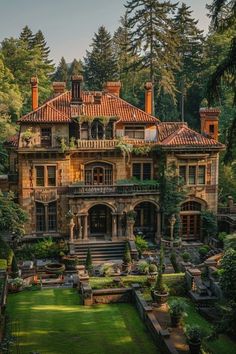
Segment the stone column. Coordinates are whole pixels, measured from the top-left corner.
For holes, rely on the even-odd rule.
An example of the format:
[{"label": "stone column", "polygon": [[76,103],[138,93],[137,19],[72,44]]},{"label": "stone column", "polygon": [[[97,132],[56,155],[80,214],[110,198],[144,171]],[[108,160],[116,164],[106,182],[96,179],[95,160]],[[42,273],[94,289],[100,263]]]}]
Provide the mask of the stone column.
[{"label": "stone column", "polygon": [[112,214],[112,240],[116,238],[117,238],[117,214],[113,213]]},{"label": "stone column", "polygon": [[78,215],[78,237],[81,241],[82,237],[82,224],[81,215]]},{"label": "stone column", "polygon": [[74,240],[74,228],[75,224],[73,219],[72,217],[69,224],[70,232],[70,242],[73,242]]},{"label": "stone column", "polygon": [[130,240],[134,240],[134,233],[133,229],[134,229],[135,220],[133,219],[127,219],[128,235],[128,239]]},{"label": "stone column", "polygon": [[118,227],[117,235],[118,237],[122,237],[122,214],[118,214],[118,220],[117,229]]},{"label": "stone column", "polygon": [[85,214],[84,217],[84,223],[83,234],[83,238],[84,240],[88,240],[88,214]]}]

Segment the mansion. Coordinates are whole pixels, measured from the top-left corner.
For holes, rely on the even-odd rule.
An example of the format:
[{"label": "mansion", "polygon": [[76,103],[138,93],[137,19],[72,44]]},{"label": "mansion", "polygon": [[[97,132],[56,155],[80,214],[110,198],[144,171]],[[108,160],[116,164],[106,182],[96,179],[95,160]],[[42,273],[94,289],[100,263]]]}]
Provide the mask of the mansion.
[{"label": "mansion", "polygon": [[148,239],[157,243],[162,237],[163,225],[162,208],[160,196],[160,185],[158,180],[160,164],[160,150],[165,159],[166,168],[174,163],[179,174],[183,179],[187,190],[186,200],[181,204],[181,238],[187,240],[201,239],[201,212],[206,209],[217,212],[218,188],[218,175],[219,153],[224,147],[218,140],[218,127],[219,109],[200,109],[201,134],[189,128],[187,124],[182,122],[162,122],[151,114],[152,100],[152,83],[145,83],[145,111],[137,108],[120,98],[121,82],[107,82],[102,92],[83,91],[83,76],[72,76],[71,91],[65,91],[65,83],[57,82],[53,84],[54,96],[38,107],[38,84],[36,76],[31,79],[32,93],[32,111],[19,119],[20,133],[8,139],[7,146],[10,156],[9,188],[17,193],[19,204],[30,216],[25,228],[26,237],[52,236],[69,238],[71,242],[112,241],[132,239],[133,235],[140,232]]}]

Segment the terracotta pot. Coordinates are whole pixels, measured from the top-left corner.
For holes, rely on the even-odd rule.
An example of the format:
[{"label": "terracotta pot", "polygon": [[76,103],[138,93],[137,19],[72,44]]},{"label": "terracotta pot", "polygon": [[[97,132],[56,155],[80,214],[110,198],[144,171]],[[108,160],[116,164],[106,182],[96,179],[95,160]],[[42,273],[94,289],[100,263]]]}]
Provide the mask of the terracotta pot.
[{"label": "terracotta pot", "polygon": [[188,342],[189,346],[190,353],[193,354],[198,354],[200,353],[201,343],[201,342],[196,343],[190,342]]},{"label": "terracotta pot", "polygon": [[168,298],[169,294],[168,292],[167,292],[163,294],[160,293],[155,290],[152,290],[151,293],[154,303],[155,302],[159,304],[163,304],[167,303]]}]

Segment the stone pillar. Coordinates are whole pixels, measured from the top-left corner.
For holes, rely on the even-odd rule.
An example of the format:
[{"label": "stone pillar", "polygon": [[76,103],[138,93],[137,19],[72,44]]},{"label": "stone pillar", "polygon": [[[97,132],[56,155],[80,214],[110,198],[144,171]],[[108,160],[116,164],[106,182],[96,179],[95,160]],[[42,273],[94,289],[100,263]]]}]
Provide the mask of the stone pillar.
[{"label": "stone pillar", "polygon": [[118,237],[122,237],[122,214],[118,214],[118,220],[117,229],[118,227],[117,235]]},{"label": "stone pillar", "polygon": [[134,240],[134,233],[133,229],[134,229],[135,220],[133,219],[127,219],[128,236],[129,241],[130,240]]},{"label": "stone pillar", "polygon": [[74,228],[75,224],[73,219],[72,217],[69,224],[70,232],[70,242],[73,242],[74,240]]},{"label": "stone pillar", "polygon": [[84,223],[83,234],[83,238],[84,240],[88,240],[88,214],[85,214],[84,217]]},{"label": "stone pillar", "polygon": [[78,237],[81,241],[82,237],[82,228],[83,230],[82,225],[81,215],[78,215]]},{"label": "stone pillar", "polygon": [[112,240],[116,238],[117,238],[117,214],[113,213],[112,214]]}]

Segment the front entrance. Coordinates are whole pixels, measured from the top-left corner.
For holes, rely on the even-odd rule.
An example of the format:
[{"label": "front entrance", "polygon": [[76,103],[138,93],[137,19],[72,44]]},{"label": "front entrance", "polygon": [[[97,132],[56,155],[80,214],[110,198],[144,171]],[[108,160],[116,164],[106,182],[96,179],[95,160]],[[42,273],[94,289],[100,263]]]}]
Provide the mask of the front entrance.
[{"label": "front entrance", "polygon": [[202,207],[201,204],[195,201],[189,201],[182,204],[180,214],[182,227],[181,228],[181,235],[182,239],[189,240],[191,240],[200,239],[201,227],[201,211]]},{"label": "front entrance", "polygon": [[89,211],[89,226],[90,236],[96,237],[97,236],[104,236],[111,235],[111,210],[108,206],[99,204],[92,207]]}]

